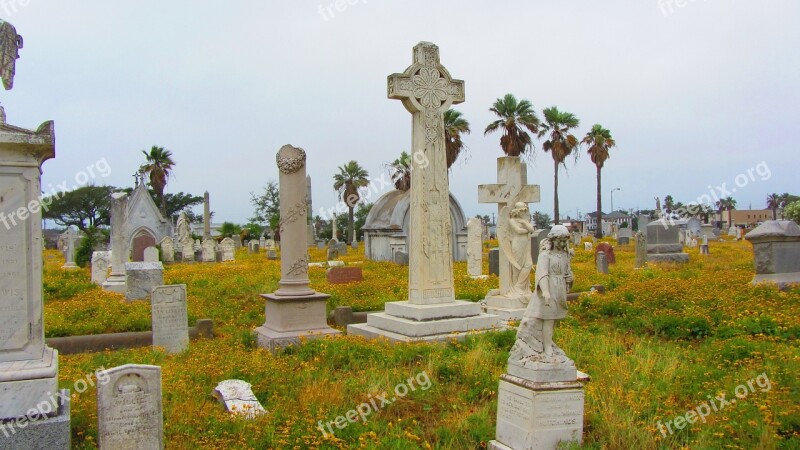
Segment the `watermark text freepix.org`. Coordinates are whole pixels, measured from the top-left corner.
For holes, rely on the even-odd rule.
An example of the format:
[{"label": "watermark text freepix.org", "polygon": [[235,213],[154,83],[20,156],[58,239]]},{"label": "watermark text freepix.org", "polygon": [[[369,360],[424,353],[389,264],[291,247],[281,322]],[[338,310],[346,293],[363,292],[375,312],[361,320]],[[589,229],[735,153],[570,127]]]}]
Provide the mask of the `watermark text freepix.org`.
[{"label": "watermark text freepix.org", "polygon": [[755,386],[759,387],[761,393],[771,391],[771,382],[765,372],[739,386],[734,389],[735,398],[727,399],[725,393],[718,394],[717,397],[707,396],[709,401],[703,403],[681,415],[676,417],[672,420],[666,421],[665,425],[660,419],[657,423],[659,432],[665,437],[685,428],[687,424],[693,424],[700,420],[705,423],[708,416],[736,403],[739,400],[743,400],[751,393],[755,393]]},{"label": "watermark text freepix.org", "polygon": [[342,416],[338,416],[333,420],[324,423],[320,420],[318,423],[318,428],[323,434],[325,438],[334,435],[333,426],[342,431],[350,424],[360,421],[367,423],[367,417],[374,413],[376,413],[400,399],[406,397],[409,393],[417,390],[417,388],[426,391],[431,388],[432,384],[427,372],[423,371],[415,376],[409,378],[395,387],[393,392],[394,396],[390,398],[387,392],[375,395],[371,394],[366,402],[362,403]]},{"label": "watermark text freepix.org", "polygon": [[8,230],[28,220],[32,214],[36,214],[42,211],[48,211],[53,201],[62,197],[68,192],[87,185],[91,181],[99,177],[108,177],[111,173],[111,168],[104,157],[76,174],[74,178],[74,184],[70,187],[68,181],[64,181],[55,185],[49,184],[46,197],[44,193],[39,199],[30,201],[29,203],[11,211],[0,211],[0,223]]}]

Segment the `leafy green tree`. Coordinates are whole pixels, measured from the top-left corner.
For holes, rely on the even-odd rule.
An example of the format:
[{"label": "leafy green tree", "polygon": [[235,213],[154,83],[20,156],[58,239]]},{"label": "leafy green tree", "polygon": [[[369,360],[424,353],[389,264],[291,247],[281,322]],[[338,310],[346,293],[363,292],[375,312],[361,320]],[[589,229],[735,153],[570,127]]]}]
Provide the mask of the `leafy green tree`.
[{"label": "leafy green tree", "polygon": [[796,223],[800,224],[800,200],[791,203],[786,206],[784,210],[784,216],[786,219],[794,221]]},{"label": "leafy green tree", "polygon": [[263,191],[259,196],[251,192],[251,203],[255,206],[254,216],[248,220],[253,223],[266,225],[276,231],[280,221],[280,193],[278,183],[274,180],[268,182],[265,186]]},{"label": "leafy green tree", "polygon": [[471,132],[469,122],[462,117],[462,113],[451,108],[447,110],[444,114],[445,147],[446,153],[446,160],[448,169],[452,167],[460,155],[466,148],[461,138],[461,134],[468,134]]},{"label": "leafy green tree", "polygon": [[528,131],[537,136],[540,132],[541,123],[530,101],[526,100],[517,101],[516,97],[509,93],[502,98],[498,98],[490,110],[500,118],[488,125],[485,131],[485,135],[500,130],[504,131],[499,143],[503,151],[507,156],[520,156],[533,148],[533,143]]},{"label": "leafy green tree", "polygon": [[348,207],[348,239],[351,243],[355,241],[355,230],[354,211],[356,206],[361,200],[359,189],[369,185],[369,173],[364,169],[355,161],[351,160],[350,162],[338,168],[339,172],[334,175],[334,190],[338,191],[340,198]]},{"label": "leafy green tree", "polygon": [[554,224],[560,224],[560,216],[558,190],[559,182],[559,166],[564,164],[565,159],[574,152],[576,160],[579,154],[576,150],[579,145],[579,140],[569,131],[578,127],[580,123],[578,118],[571,113],[563,111],[559,111],[555,106],[544,109],[543,114],[546,122],[541,126],[544,133],[549,132],[549,137],[543,144],[543,151],[550,152],[554,162]]},{"label": "leafy green tree", "polygon": [[597,212],[598,224],[594,234],[598,238],[602,238],[602,211],[601,178],[601,171],[605,163],[609,158],[609,150],[617,145],[609,130],[604,128],[599,124],[595,124],[581,141],[588,146],[587,151],[596,167],[597,177]]},{"label": "leafy green tree", "polygon": [[167,206],[164,194],[164,191],[175,165],[171,151],[167,150],[162,147],[152,146],[149,152],[142,150],[142,153],[145,155],[146,161],[140,168],[140,173],[149,179],[149,186],[154,190],[157,202],[160,206],[163,217],[170,217],[167,213]]},{"label": "leafy green tree", "polygon": [[220,227],[219,231],[223,238],[232,237],[233,235],[237,235],[242,231],[242,227],[233,223],[229,222],[224,222]]},{"label": "leafy green tree", "polygon": [[85,186],[74,190],[54,195],[42,199],[43,218],[54,220],[57,225],[62,227],[75,226],[85,233],[88,228],[106,225],[110,225],[110,195],[114,192],[115,188],[111,186]]},{"label": "leafy green tree", "polygon": [[92,254],[99,243],[109,241],[109,232],[106,230],[100,229],[90,225],[84,232],[84,236],[75,252],[75,262],[80,267],[87,267],[91,261]]},{"label": "leafy green tree", "polygon": [[545,229],[549,227],[552,220],[548,214],[537,211],[533,213],[533,221],[537,229]]}]

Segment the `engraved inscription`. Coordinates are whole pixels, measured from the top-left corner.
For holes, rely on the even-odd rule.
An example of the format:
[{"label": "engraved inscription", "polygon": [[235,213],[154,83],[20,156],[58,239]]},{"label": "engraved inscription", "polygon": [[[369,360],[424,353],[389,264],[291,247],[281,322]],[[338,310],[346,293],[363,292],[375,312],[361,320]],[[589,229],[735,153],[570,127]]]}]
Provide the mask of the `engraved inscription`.
[{"label": "engraved inscription", "polygon": [[[27,260],[26,248],[28,228],[24,222],[17,222],[15,226],[0,225],[0,355],[5,351],[18,351],[27,344],[29,337],[29,306]],[[0,204],[0,210],[7,218],[20,208],[24,207],[26,182],[17,176],[0,175],[0,196],[2,200]]]},{"label": "engraved inscription", "polygon": [[153,288],[152,314],[153,346],[164,347],[170,353],[182,352],[189,345],[188,325],[188,317],[184,285],[170,286]]}]

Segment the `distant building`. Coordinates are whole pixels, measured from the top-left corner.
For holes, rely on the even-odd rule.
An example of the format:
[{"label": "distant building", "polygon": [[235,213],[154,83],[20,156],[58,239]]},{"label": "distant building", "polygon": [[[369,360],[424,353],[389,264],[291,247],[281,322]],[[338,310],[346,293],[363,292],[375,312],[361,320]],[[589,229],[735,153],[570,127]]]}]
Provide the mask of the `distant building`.
[{"label": "distant building", "polygon": [[[629,227],[632,226],[632,217],[624,211],[614,211],[608,214],[602,212],[602,221],[604,225],[604,234],[611,234],[610,231],[613,228],[620,228],[622,224],[627,222]],[[597,212],[586,214],[586,229],[590,232],[594,232],[597,228]],[[612,227],[613,224],[616,227]]]},{"label": "distant building", "polygon": [[[731,210],[731,219],[734,225],[743,225],[748,227],[755,226],[765,221],[772,220],[773,216],[771,209],[764,209],[760,210]],[[725,227],[729,227],[732,225],[728,221],[728,211],[723,210],[719,220],[723,223]],[[781,217],[781,211],[779,210],[777,215],[780,220]]]}]

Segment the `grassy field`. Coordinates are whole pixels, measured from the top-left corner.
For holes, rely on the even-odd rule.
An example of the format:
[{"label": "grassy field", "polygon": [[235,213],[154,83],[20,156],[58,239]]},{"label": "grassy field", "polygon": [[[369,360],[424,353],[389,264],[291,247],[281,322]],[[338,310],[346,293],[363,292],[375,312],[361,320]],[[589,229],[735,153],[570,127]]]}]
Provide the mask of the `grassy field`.
[{"label": "grassy field", "polygon": [[[60,385],[72,390],[72,427],[74,448],[95,448],[97,434],[95,390],[76,389],[99,368],[134,363],[162,366],[165,433],[168,448],[274,448],[477,449],[494,437],[498,382],[515,336],[514,330],[476,335],[461,343],[396,345],[350,337],[310,341],[275,356],[254,347],[253,329],[264,322],[264,305],[258,294],[275,291],[279,278],[279,263],[240,250],[236,262],[219,264],[182,264],[166,266],[165,281],[169,284],[187,284],[190,322],[206,317],[214,320],[218,338],[193,343],[188,351],[174,356],[152,348],[60,357]],[[633,270],[633,245],[616,247],[617,261],[608,275],[596,274],[591,253],[578,250],[573,262],[578,292],[600,283],[608,287],[607,295],[585,294],[571,304],[570,317],[560,323],[555,340],[593,380],[586,387],[584,449],[685,448],[697,449],[800,449],[800,289],[784,293],[767,286],[752,287],[752,253],[748,242],[713,242],[707,258],[692,252],[690,264]],[[47,337],[150,330],[150,302],[125,303],[121,295],[105,292],[89,283],[89,270],[61,271],[63,260],[57,251],[45,251],[45,322]],[[344,261],[364,267],[364,283],[328,286],[324,269],[311,268],[312,288],[332,295],[328,308],[346,304],[359,311],[381,309],[386,301],[403,300],[407,294],[407,267],[364,261],[361,253],[351,251]],[[230,378],[246,380],[270,414],[251,421],[230,417],[210,395],[217,382]],[[325,424],[410,382],[417,388],[342,430],[325,428]],[[455,264],[457,297],[479,300],[498,280],[472,281],[466,274],[466,263]],[[728,401],[740,394],[738,401],[704,414],[711,401],[724,393]],[[702,420],[676,427],[691,410],[703,412]],[[323,251],[311,250],[312,261],[322,261]]]}]

